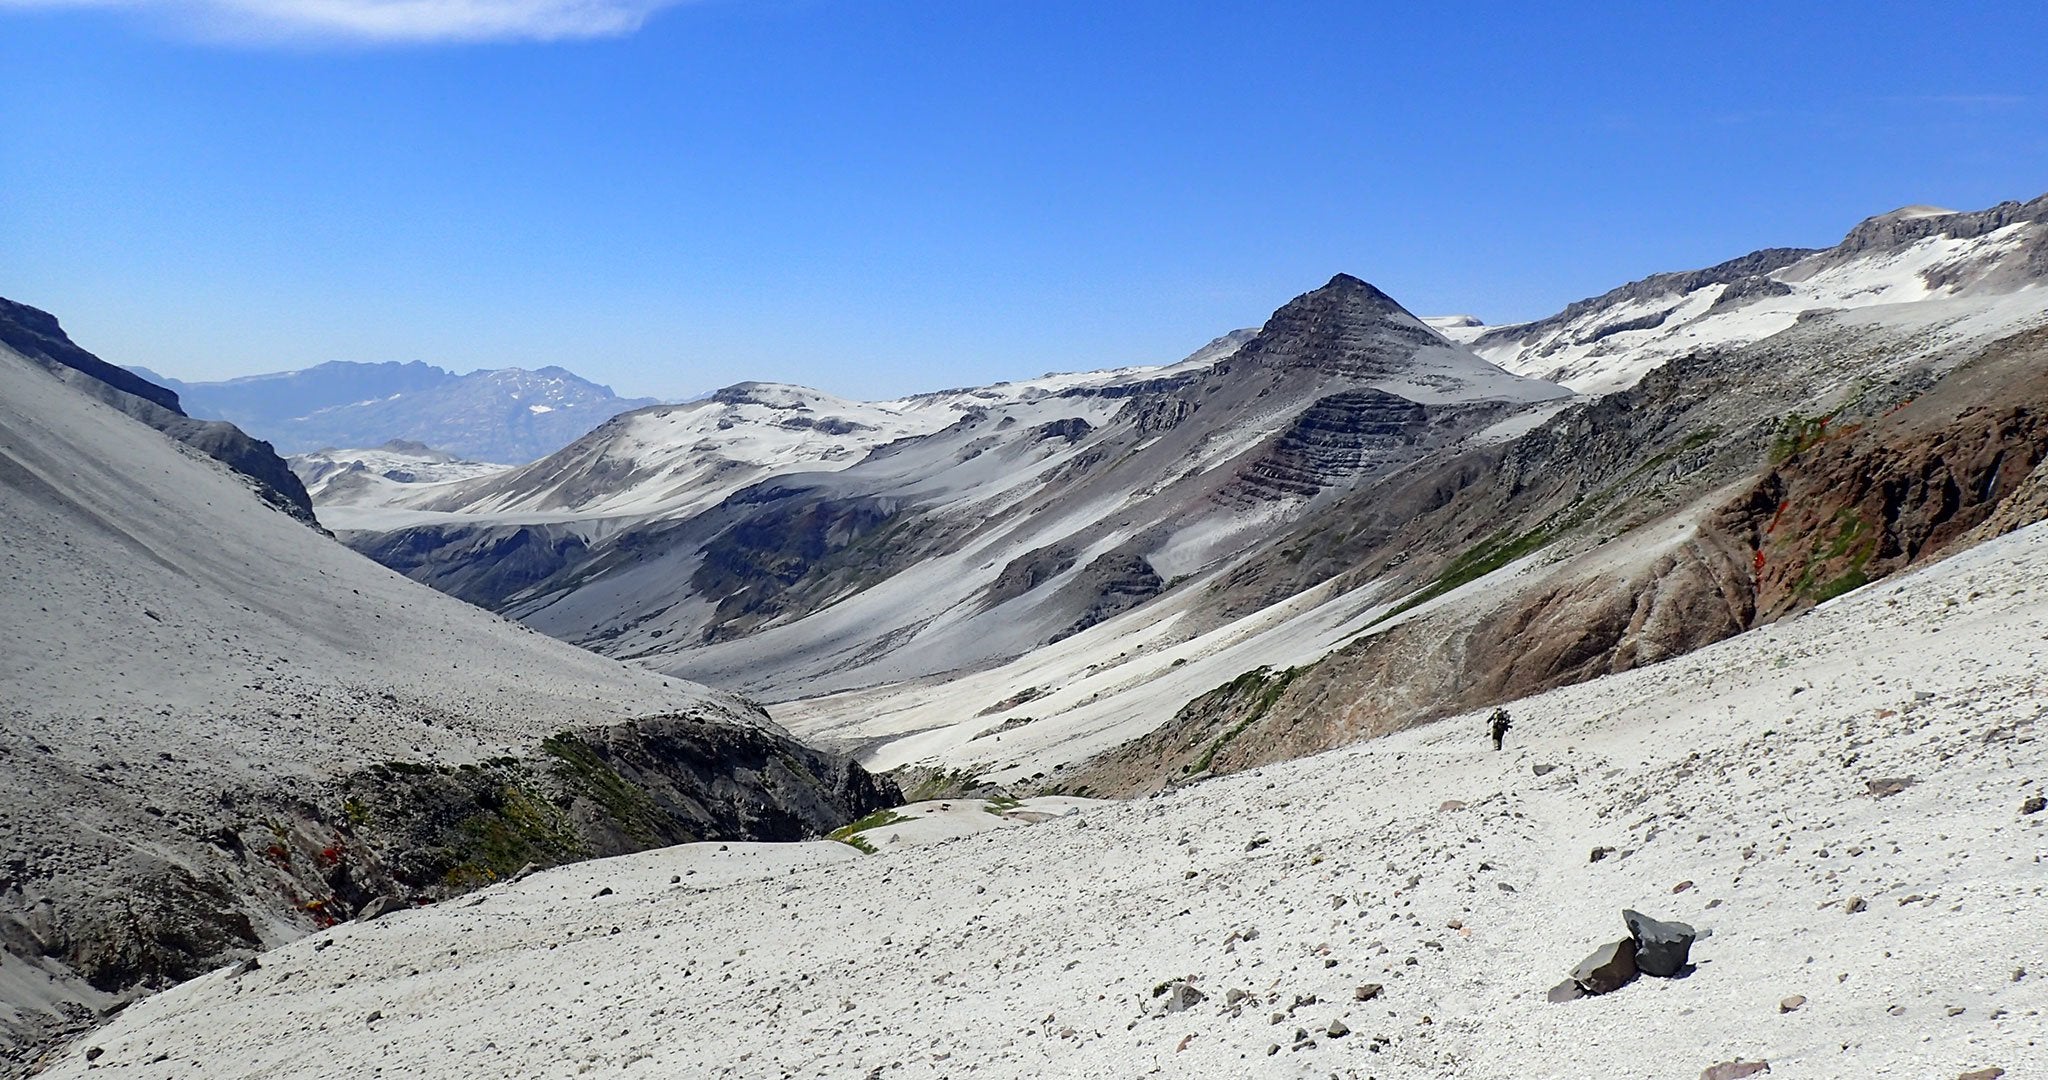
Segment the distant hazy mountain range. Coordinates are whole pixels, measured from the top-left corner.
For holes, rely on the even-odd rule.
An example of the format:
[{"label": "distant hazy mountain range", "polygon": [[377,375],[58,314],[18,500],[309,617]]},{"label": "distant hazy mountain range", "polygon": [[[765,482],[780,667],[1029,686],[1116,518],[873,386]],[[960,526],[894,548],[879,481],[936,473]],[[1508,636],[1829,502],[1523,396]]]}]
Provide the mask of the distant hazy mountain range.
[{"label": "distant hazy mountain range", "polygon": [[422,362],[362,363],[335,361],[296,371],[249,376],[218,382],[185,382],[142,368],[130,369],[177,392],[187,411],[195,417],[230,420],[288,455],[326,448],[377,446],[394,439],[417,441],[470,459],[521,464],[554,452],[619,413],[660,403],[652,398],[620,398],[609,387],[586,380],[562,368],[480,370],[462,375]]}]

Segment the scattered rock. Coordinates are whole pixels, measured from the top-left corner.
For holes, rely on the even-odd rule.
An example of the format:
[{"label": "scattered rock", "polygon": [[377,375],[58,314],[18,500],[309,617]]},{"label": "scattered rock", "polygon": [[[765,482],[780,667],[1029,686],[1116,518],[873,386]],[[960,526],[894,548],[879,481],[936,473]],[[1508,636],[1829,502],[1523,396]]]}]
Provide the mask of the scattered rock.
[{"label": "scattered rock", "polygon": [[2020,811],[2021,815],[2031,815],[2048,809],[2048,798],[2038,795],[2027,798],[2022,805]]},{"label": "scattered rock", "polygon": [[1635,965],[1642,973],[1658,977],[1673,977],[1688,964],[1690,948],[1698,935],[1693,926],[1680,922],[1666,922],[1654,919],[1632,910],[1625,909],[1622,914],[1635,948]]},{"label": "scattered rock", "polygon": [[95,1061],[105,1053],[104,1049],[100,1047],[92,1047],[87,1050],[84,1056],[86,1061],[91,1062]]},{"label": "scattered rock", "polygon": [[1439,812],[1445,812],[1467,809],[1467,804],[1461,800],[1444,800],[1439,807]]},{"label": "scattered rock", "polygon": [[364,1022],[367,1024],[374,1023],[384,1017],[380,1010],[374,1010],[365,1017]]},{"label": "scattered rock", "polygon": [[1739,1058],[1733,1061],[1714,1064],[1701,1073],[1701,1080],[1741,1080],[1759,1073],[1767,1073],[1771,1071],[1767,1061],[1744,1061]]},{"label": "scattered rock", "polygon": [[1574,979],[1568,978],[1547,992],[1547,1000],[1552,1003],[1561,1003],[1576,1000],[1586,996],[1585,992]]},{"label": "scattered rock", "polygon": [[1866,781],[1868,792],[1874,798],[1884,798],[1896,794],[1917,783],[1917,777],[1904,777],[1882,778]]},{"label": "scattered rock", "polygon": [[1862,912],[1867,909],[1867,902],[1862,896],[1851,896],[1844,905],[1845,912],[1851,914]]},{"label": "scattered rock", "polygon": [[598,892],[594,894],[593,899],[613,895],[614,891],[611,887],[607,886],[601,888]]},{"label": "scattered rock", "polygon": [[1795,994],[1781,999],[1778,1006],[1778,1010],[1781,1014],[1793,1012],[1804,1006],[1807,1002],[1807,997]]},{"label": "scattered rock", "polygon": [[540,867],[536,863],[527,862],[505,880],[509,882],[518,882],[539,871]]},{"label": "scattered rock", "polygon": [[1226,992],[1225,1002],[1226,1006],[1234,1006],[1247,999],[1250,995],[1241,989],[1233,988]]},{"label": "scattered rock", "polygon": [[1326,1030],[1328,1037],[1333,1038],[1340,1038],[1350,1034],[1350,1029],[1339,1019],[1333,1019]]},{"label": "scattered rock", "polygon": [[1618,989],[1635,979],[1637,972],[1635,942],[1631,939],[1624,939],[1598,948],[1572,971],[1572,980],[1588,994],[1604,994]]},{"label": "scattered rock", "polygon": [[1532,766],[1533,776],[1542,777],[1556,770],[1557,766],[1553,764],[1539,764]]},{"label": "scattered rock", "polygon": [[1694,882],[1690,880],[1685,880],[1678,883],[1672,887],[1671,892],[1675,895],[1689,890],[1694,887]]},{"label": "scattered rock", "polygon": [[259,970],[261,966],[260,961],[257,957],[252,956],[238,963],[230,973],[231,977],[238,978]]},{"label": "scattered rock", "polygon": [[1383,992],[1383,985],[1376,983],[1368,983],[1356,987],[1354,991],[1354,1000],[1363,1002],[1377,999]]},{"label": "scattered rock", "polygon": [[2005,1070],[1996,1066],[1963,1073],[1958,1076],[1957,1080],[1996,1080],[2005,1075]]},{"label": "scattered rock", "polygon": [[1184,1011],[1206,999],[1206,995],[1184,981],[1176,980],[1167,987],[1162,1012],[1168,1014]]},{"label": "scattered rock", "polygon": [[1589,862],[1597,863],[1614,853],[1617,849],[1611,846],[1596,846],[1591,850]]}]

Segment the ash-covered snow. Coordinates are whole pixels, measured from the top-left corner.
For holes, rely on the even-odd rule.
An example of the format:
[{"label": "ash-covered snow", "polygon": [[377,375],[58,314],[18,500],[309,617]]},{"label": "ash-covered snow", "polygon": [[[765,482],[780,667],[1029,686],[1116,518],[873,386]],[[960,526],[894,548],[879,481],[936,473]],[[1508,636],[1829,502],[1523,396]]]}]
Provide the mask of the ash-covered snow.
[{"label": "ash-covered snow", "polygon": [[[2022,809],[2048,780],[2048,745],[2039,729],[2048,633],[2048,526],[2033,526],[1928,568],[1841,597],[1806,615],[1667,662],[1517,702],[1507,751],[1490,751],[1478,714],[1137,801],[864,857],[842,844],[687,846],[546,872],[469,899],[339,928],[266,954],[257,971],[218,972],[139,1004],[80,1041],[51,1077],[619,1076],[1472,1076],[1692,1077],[1719,1061],[1769,1060],[1772,1076],[1942,1078],[1995,1066],[2018,1078],[2048,1070],[2047,814]],[[1624,936],[1621,907],[1705,928],[1685,978],[1641,980],[1610,995],[1551,1005],[1543,993],[1597,946]],[[1201,992],[1189,1008],[1167,1010],[1175,980]],[[1913,779],[1881,799],[1872,780]]]},{"label": "ash-covered snow", "polygon": [[[1959,236],[1932,225],[1943,218],[1972,222],[2005,208],[1964,215],[1928,206],[1908,207],[1863,223],[1842,246],[1810,253],[1753,280],[1717,281],[1684,292],[1646,287],[1657,278],[1618,290],[1615,302],[1591,304],[1572,318],[1556,317],[1520,327],[1465,328],[1432,319],[1432,325],[1509,371],[1549,379],[1583,393],[1601,394],[1631,386],[1667,360],[1704,349],[1749,343],[1768,338],[1817,313],[1868,309],[1876,319],[1917,320],[1920,301],[1946,301],[1951,309],[1967,306],[1980,316],[1970,326],[1958,325],[1948,345],[2013,333],[2048,321],[2048,289],[2040,284],[2039,253],[2048,247],[2047,199],[2013,205],[2012,222],[1984,232],[1958,223]],[[1891,223],[1929,221],[1931,233],[1901,244],[1859,242]]]}]

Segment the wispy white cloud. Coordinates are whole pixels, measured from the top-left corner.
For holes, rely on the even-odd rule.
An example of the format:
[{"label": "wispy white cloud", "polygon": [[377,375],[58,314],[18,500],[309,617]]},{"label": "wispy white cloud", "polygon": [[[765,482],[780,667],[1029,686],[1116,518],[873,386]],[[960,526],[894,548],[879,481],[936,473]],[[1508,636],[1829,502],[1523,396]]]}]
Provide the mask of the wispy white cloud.
[{"label": "wispy white cloud", "polygon": [[206,38],[254,43],[342,41],[364,43],[413,43],[524,40],[544,41],[624,36],[638,30],[652,13],[688,0],[0,0],[0,9],[94,8],[140,16]]}]

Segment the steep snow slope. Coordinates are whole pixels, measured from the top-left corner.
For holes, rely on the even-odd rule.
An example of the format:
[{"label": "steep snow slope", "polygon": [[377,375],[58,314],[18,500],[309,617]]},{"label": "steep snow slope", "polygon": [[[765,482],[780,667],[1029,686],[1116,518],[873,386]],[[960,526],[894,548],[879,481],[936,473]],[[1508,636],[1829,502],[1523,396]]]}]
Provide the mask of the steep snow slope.
[{"label": "steep snow slope", "polygon": [[[1573,304],[1558,314],[1535,322],[1474,331],[1462,328],[1444,330],[1509,371],[1551,379],[1585,393],[1604,393],[1630,385],[1666,360],[1702,349],[1758,340],[1784,330],[1811,313],[1913,303],[1931,299],[1970,299],[2004,318],[2007,333],[2048,319],[2048,195],[2026,203],[2006,203],[1981,212],[1960,213],[1928,207],[1909,207],[1862,222],[1836,247],[1824,250],[1766,249],[1699,271],[1659,274]],[[1995,298],[2025,292],[2018,303],[1996,303]]]},{"label": "steep snow slope", "polygon": [[[384,762],[459,764],[533,752],[541,740],[562,730],[656,714],[693,714],[752,731],[763,723],[757,711],[719,693],[599,658],[403,580],[257,500],[239,477],[111,407],[82,395],[10,350],[0,349],[0,656],[0,995],[0,1041],[31,1034],[44,1015],[106,1006],[132,986],[160,987],[195,957],[296,936],[317,920],[276,864],[248,860],[239,831],[272,828],[326,798],[337,776]],[[338,892],[350,867],[325,864]]]},{"label": "steep snow slope", "polygon": [[[1914,574],[1834,600],[1808,616],[1673,661],[1516,703],[1508,752],[1488,751],[1479,715],[1054,821],[864,858],[841,845],[683,847],[547,872],[472,899],[337,930],[269,953],[255,971],[216,973],[136,1006],[76,1045],[51,1077],[619,1076],[1242,1076],[1693,1077],[1720,1061],[1768,1060],[1772,1076],[1928,1078],[1998,1067],[2020,1077],[2047,1070],[2048,912],[2048,813],[2037,811],[2048,754],[2039,721],[2048,620],[2048,526],[2035,526]],[[1543,993],[1597,946],[1623,936],[1622,906],[1705,928],[1684,979],[1644,979],[1606,996],[1550,1005]]]}]

